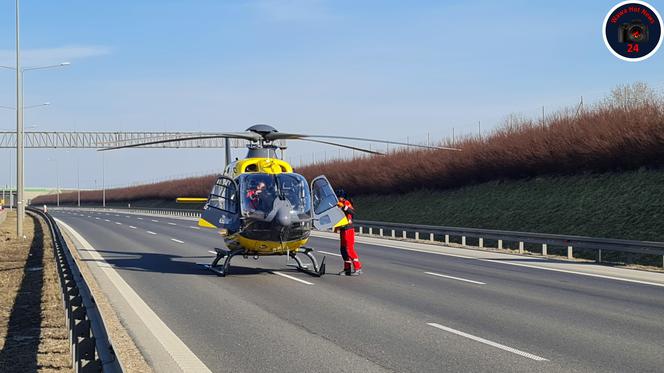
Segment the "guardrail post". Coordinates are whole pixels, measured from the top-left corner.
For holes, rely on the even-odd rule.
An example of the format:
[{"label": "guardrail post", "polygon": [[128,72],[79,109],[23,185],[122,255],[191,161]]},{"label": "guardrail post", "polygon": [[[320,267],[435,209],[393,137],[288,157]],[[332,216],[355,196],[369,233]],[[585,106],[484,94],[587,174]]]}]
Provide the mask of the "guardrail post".
[{"label": "guardrail post", "polygon": [[545,243],[543,244],[542,245],[542,254],[543,256],[547,256],[548,255],[547,244]]},{"label": "guardrail post", "polygon": [[449,244],[449,235],[447,234],[446,233],[444,237],[445,243],[445,244]]},{"label": "guardrail post", "polygon": [[395,238],[395,231],[393,228],[391,231],[391,237],[394,238]]},{"label": "guardrail post", "polygon": [[368,234],[371,235],[373,234],[373,228],[371,227],[369,227]]},{"label": "guardrail post", "polygon": [[430,237],[429,238],[432,243],[435,239],[434,238],[434,233],[430,233]]},{"label": "guardrail post", "polygon": [[598,255],[597,262],[600,263],[602,262],[602,249],[598,249]]},{"label": "guardrail post", "polygon": [[383,235],[383,228],[380,228],[379,231],[379,236],[382,237]]},{"label": "guardrail post", "polygon": [[462,246],[464,246],[465,248],[466,244],[466,236],[462,236]]},{"label": "guardrail post", "polygon": [[524,242],[519,242],[519,254],[524,254]]},{"label": "guardrail post", "polygon": [[360,226],[359,229],[359,234],[362,234],[363,232],[363,227]]},{"label": "guardrail post", "polygon": [[415,240],[419,240],[419,232],[415,232]]},{"label": "guardrail post", "polygon": [[404,229],[402,233],[402,238],[405,239],[407,238],[407,233]]},{"label": "guardrail post", "polygon": [[567,258],[569,259],[573,259],[573,248],[572,246],[568,246],[567,249]]},{"label": "guardrail post", "polygon": [[498,249],[501,250],[503,249],[503,240],[498,240]]},{"label": "guardrail post", "polygon": [[480,237],[479,240],[478,244],[479,248],[483,248],[484,246],[484,241],[482,237]]}]

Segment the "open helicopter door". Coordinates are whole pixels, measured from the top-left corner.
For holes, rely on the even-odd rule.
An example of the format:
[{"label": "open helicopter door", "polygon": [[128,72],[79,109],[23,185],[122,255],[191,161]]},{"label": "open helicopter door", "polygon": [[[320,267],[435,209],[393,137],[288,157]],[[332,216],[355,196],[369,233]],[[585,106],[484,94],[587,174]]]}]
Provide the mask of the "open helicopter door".
[{"label": "open helicopter door", "polygon": [[338,200],[332,187],[326,177],[321,175],[312,180],[311,186],[313,205],[313,227],[318,230],[325,230],[330,229],[346,218],[342,210],[337,206]]},{"label": "open helicopter door", "polygon": [[240,225],[239,210],[239,197],[237,183],[232,179],[221,175],[217,180],[210,194],[198,224],[205,227],[226,229],[230,232],[234,232],[238,230]]}]

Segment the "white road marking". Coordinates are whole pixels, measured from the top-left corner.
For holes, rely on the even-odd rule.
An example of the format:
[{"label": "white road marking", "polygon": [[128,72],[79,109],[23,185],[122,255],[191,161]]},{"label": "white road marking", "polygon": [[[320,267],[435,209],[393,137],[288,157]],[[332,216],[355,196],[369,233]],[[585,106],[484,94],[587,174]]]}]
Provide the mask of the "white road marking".
[{"label": "white road marking", "polygon": [[342,255],[335,253],[333,253],[325,251],[318,250],[319,253],[335,256],[340,257],[342,257]]},{"label": "white road marking", "polygon": [[545,267],[512,262],[478,258],[479,260],[509,265],[519,266],[538,269],[558,272],[581,275],[585,276],[601,278],[627,282],[634,283],[656,286],[660,287],[664,287],[664,284],[638,280],[617,277],[605,275],[595,274],[562,269]]},{"label": "white road marking", "polygon": [[[519,266],[531,268],[579,275],[593,277],[602,278],[625,282],[649,285],[660,287],[664,287],[664,283],[659,283],[625,278],[606,275],[596,274],[577,271],[554,268],[520,263],[509,262],[509,259],[503,260],[497,260],[485,258],[467,256],[456,254],[447,253],[423,249],[417,249],[398,246],[387,243],[373,243],[369,241],[365,241],[360,239],[356,240],[356,243],[392,248],[402,250],[419,252],[431,254],[471,259],[490,262],[507,265]],[[332,240],[334,239],[326,235],[315,235],[314,237]],[[540,259],[541,263],[548,263],[547,259]],[[516,260],[521,256],[514,255]],[[388,241],[388,239],[383,239],[380,241]],[[532,260],[536,258],[528,258]],[[371,238],[378,240],[378,238]]]},{"label": "white road marking", "polygon": [[516,354],[525,357],[538,361],[548,361],[548,359],[526,352],[510,347],[479,337],[451,328],[435,323],[427,323],[427,325],[470,339]]},{"label": "white road marking", "polygon": [[172,238],[171,237],[171,241],[178,242],[176,243],[184,244],[184,242],[180,240]]},{"label": "white road marking", "polygon": [[270,271],[270,273],[284,277],[301,283],[309,285],[314,285],[313,283],[297,278],[280,272],[274,271]]},{"label": "white road marking", "polygon": [[200,227],[192,226],[188,227],[190,228],[195,229],[197,230],[200,230]]},{"label": "white road marking", "polygon": [[157,233],[150,231],[145,231],[149,234],[156,235]]},{"label": "white road marking", "polygon": [[109,222],[111,221],[108,219],[104,219],[104,221]]},{"label": "white road marking", "polygon": [[121,225],[123,224],[119,222],[117,222],[114,224]]},{"label": "white road marking", "polygon": [[208,252],[216,255],[217,253],[214,251],[208,250]]},{"label": "white road marking", "polygon": [[[100,266],[100,270],[104,273],[135,313],[145,324],[146,328],[164,348],[183,372],[211,372],[208,368],[178,337],[158,316],[128,284],[124,280],[111,266]],[[61,225],[70,232],[82,247],[77,248],[86,250],[95,261],[102,263],[106,263],[102,256],[77,232],[61,221],[57,220],[57,223]]]},{"label": "white road marking", "polygon": [[99,217],[95,217],[96,220],[100,220],[100,218]]},{"label": "white road marking", "polygon": [[92,218],[92,216],[87,216],[88,218]]},{"label": "white road marking", "polygon": [[120,215],[118,215],[116,214],[116,215],[113,216],[120,217]]},{"label": "white road marking", "polygon": [[139,217],[136,218],[139,220],[143,220],[143,218]]},{"label": "white road marking", "polygon": [[177,224],[170,222],[169,221],[168,225],[176,226]]},{"label": "white road marking", "polygon": [[129,228],[133,229],[137,229],[136,228],[135,226],[129,226]]},{"label": "white road marking", "polygon": [[424,273],[429,275],[441,277],[465,282],[474,283],[472,284],[486,285],[486,283],[467,279],[452,276],[431,272],[424,272]]},{"label": "white road marking", "polygon": [[153,222],[160,222],[157,220],[150,220]]}]

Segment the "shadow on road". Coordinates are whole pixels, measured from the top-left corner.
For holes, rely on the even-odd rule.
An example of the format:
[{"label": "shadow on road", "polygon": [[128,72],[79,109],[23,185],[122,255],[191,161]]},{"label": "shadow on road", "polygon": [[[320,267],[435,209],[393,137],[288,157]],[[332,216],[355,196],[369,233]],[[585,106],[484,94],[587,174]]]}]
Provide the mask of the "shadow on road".
[{"label": "shadow on road", "polygon": [[[121,251],[105,250],[94,250],[103,255],[104,261],[93,259],[82,259],[86,262],[90,262],[107,263],[119,270],[176,274],[197,275],[207,275],[216,276],[216,274],[204,268],[201,264],[210,264],[215,255],[193,256],[182,256],[158,253],[144,253],[138,252],[130,253]],[[244,258],[236,257],[231,262],[230,274],[235,275],[254,275],[269,272],[269,269],[254,268],[235,265]],[[193,263],[187,259],[201,259],[197,263]]]}]

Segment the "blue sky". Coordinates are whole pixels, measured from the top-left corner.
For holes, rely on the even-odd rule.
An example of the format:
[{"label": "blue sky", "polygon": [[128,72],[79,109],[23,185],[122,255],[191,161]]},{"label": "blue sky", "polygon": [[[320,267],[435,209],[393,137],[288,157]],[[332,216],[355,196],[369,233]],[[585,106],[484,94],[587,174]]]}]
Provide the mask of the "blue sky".
[{"label": "blue sky", "polygon": [[[25,105],[50,101],[52,106],[26,111],[26,126],[35,125],[37,130],[140,130],[237,131],[256,123],[269,123],[283,131],[343,134],[425,142],[428,134],[434,139],[463,134],[476,133],[478,120],[487,132],[512,112],[538,117],[544,104],[546,111],[577,103],[582,94],[587,103],[605,95],[614,85],[642,80],[664,89],[663,50],[646,61],[634,64],[618,60],[604,47],[600,24],[615,2],[586,2],[478,1],[474,2],[301,0],[133,1],[96,2],[77,0],[51,2],[24,0],[22,4],[22,35],[25,66],[72,61],[66,69],[25,73]],[[106,184],[117,185],[220,170],[223,165],[223,150],[129,150],[106,155]],[[83,188],[101,184],[101,155],[93,151],[29,150],[26,156],[26,183],[30,186],[53,185],[57,162],[62,186],[76,185],[76,163],[80,168]],[[13,65],[14,0],[0,0],[0,65]],[[287,153],[296,162],[340,154],[334,148],[292,143]],[[14,106],[14,76],[0,69],[0,105]],[[8,183],[9,150],[0,150],[0,186]],[[14,128],[14,113],[0,109],[0,129]],[[651,1],[656,8],[664,9],[664,1]]]}]

